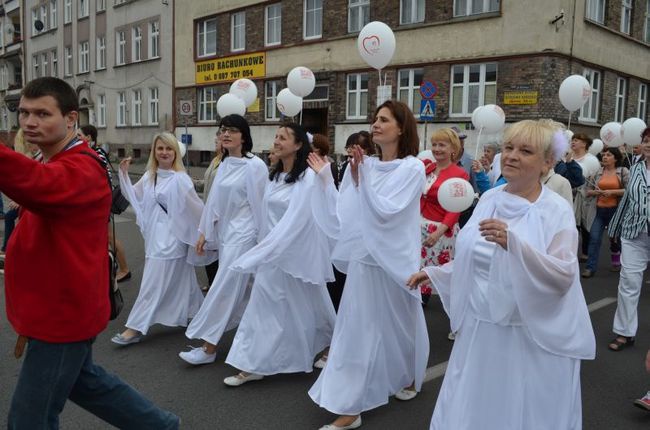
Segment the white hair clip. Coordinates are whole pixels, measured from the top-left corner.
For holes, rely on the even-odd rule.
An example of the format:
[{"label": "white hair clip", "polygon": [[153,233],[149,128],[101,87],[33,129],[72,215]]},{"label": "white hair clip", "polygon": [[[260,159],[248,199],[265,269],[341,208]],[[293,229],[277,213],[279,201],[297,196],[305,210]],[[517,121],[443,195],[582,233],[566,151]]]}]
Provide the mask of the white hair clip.
[{"label": "white hair clip", "polygon": [[567,152],[569,148],[569,141],[567,136],[564,131],[558,129],[553,135],[552,147],[554,160],[555,161],[562,159]]},{"label": "white hair clip", "polygon": [[306,136],[307,134],[309,144],[312,145],[313,143],[313,135],[311,133],[307,132],[306,131]]}]

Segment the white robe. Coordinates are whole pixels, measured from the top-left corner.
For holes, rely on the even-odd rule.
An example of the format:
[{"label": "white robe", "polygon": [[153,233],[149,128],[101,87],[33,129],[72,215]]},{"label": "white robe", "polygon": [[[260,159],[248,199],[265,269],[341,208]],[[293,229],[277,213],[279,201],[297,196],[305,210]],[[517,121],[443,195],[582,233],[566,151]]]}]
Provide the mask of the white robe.
[{"label": "white robe", "polygon": [[220,267],[200,309],[190,324],[186,332],[188,338],[199,338],[214,345],[218,343],[223,333],[236,327],[240,321],[250,296],[250,274],[235,272],[229,268],[232,263],[256,244],[262,216],[262,200],[268,174],[268,169],[262,160],[254,156],[250,158],[241,158],[227,157],[221,163],[209,195],[200,222],[199,231],[206,237],[206,248],[217,248],[220,260]]},{"label": "white robe", "polygon": [[348,168],[341,187],[341,193],[338,197],[328,175],[329,168],[323,168],[320,175],[322,191],[314,194],[313,204],[319,223],[336,242],[332,257],[338,269],[348,274],[341,301],[327,364],[308,394],[323,408],[340,415],[355,415],[387,403],[391,395],[415,382],[416,389],[420,390],[423,381],[429,350],[427,331],[419,293],[407,289],[406,282],[409,276],[418,270],[420,261],[420,197],[425,181],[424,165],[413,156],[388,162],[381,162],[373,158],[366,158],[360,169],[359,187],[353,186]]},{"label": "white robe", "polygon": [[284,174],[276,181],[270,181],[266,188],[263,203],[264,222],[262,226],[263,238],[259,244],[239,258],[230,268],[245,273],[255,273],[255,280],[250,298],[225,363],[244,371],[264,375],[281,373],[312,372],[314,356],[330,344],[335,318],[335,312],[326,289],[326,282],[333,280],[327,237],[317,226],[312,216],[310,194],[313,188],[314,172],[308,169],[301,179],[291,185],[284,182]]},{"label": "white robe", "polygon": [[136,222],[143,234],[145,245],[145,264],[139,293],[125,326],[146,334],[150,326],[158,323],[169,326],[186,326],[189,318],[193,317],[199,309],[203,299],[193,266],[187,261],[193,248],[187,246],[198,240],[198,226],[203,204],[196,194],[191,180],[186,173],[158,169],[156,185],[147,171],[136,184],[132,185],[129,177],[121,171],[119,175],[122,192],[129,201],[136,214]]},{"label": "white robe", "polygon": [[[526,429],[531,428],[581,430],[580,360],[595,358],[595,339],[580,282],[576,251],[578,240],[571,209],[559,195],[544,187],[534,203],[504,191],[504,185],[484,193],[472,217],[457,237],[455,260],[442,266],[425,268],[450,317],[452,330],[458,332],[431,422],[431,429],[448,430],[507,428]],[[478,230],[478,222],[490,218],[496,218],[508,223],[508,251],[484,240]],[[452,270],[458,264],[461,270]]]}]

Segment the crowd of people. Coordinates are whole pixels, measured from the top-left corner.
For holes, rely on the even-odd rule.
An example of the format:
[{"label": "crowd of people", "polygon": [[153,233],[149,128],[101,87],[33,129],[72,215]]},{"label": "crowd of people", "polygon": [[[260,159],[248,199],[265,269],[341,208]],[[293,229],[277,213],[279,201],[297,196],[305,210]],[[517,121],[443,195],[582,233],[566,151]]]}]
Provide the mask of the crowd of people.
[{"label": "crowd of people", "polygon": [[[481,160],[473,160],[464,148],[465,135],[457,128],[437,128],[421,154],[416,120],[407,105],[390,99],[375,109],[370,130],[352,134],[346,142],[347,160],[340,166],[331,158],[328,137],[308,134],[298,123],[282,123],[275,132],[269,167],[257,156],[247,120],[235,114],[220,119],[215,139],[215,156],[204,174],[202,200],[183,165],[179,144],[173,133],[154,135],[146,171],[134,185],[129,175],[130,157],[121,161],[116,175],[144,239],[145,264],[139,291],[122,331],[110,339],[122,347],[140,343],[154,324],[186,328],[185,336],[203,342],[178,356],[191,365],[215,363],[218,348],[230,348],[225,362],[240,371],[222,381],[232,388],[276,374],[321,371],[308,393],[314,403],[337,416],[320,430],[356,429],[362,425],[361,413],[387,404],[391,396],[406,402],[417,396],[423,384],[430,347],[423,307],[437,294],[450,320],[449,340],[455,343],[429,428],[433,429],[520,428],[582,429],[580,363],[595,357],[595,339],[580,280],[596,274],[603,233],[609,232],[612,270],[620,270],[619,295],[610,349],[615,352],[635,344],[639,294],[648,257],[648,173],[650,169],[650,128],[644,131],[639,160],[614,147],[602,150],[599,171],[590,170],[589,136],[575,133],[570,144],[563,126],[551,120],[526,120],[509,125],[500,141],[484,143]],[[24,87],[19,110],[25,142],[13,152],[0,147],[1,190],[14,200],[8,210],[21,208],[18,228],[4,228],[7,245],[7,316],[18,334],[17,357],[27,342],[27,352],[10,411],[9,428],[38,428],[38,418],[54,428],[67,397],[120,428],[178,428],[179,418],[154,406],[136,391],[92,362],[91,347],[95,336],[107,326],[106,265],[101,252],[113,244],[119,261],[118,282],[131,278],[123,246],[106,227],[110,197],[100,165],[111,171],[109,156],[97,143],[97,131],[90,125],[76,130],[76,108],[68,85],[54,78],[41,78]],[[32,238],[54,219],[60,231],[51,238],[51,247],[69,256],[74,242],[85,255],[70,304],[83,304],[84,313],[73,318],[44,321],[28,308],[43,309],[42,299],[26,293],[46,272],[25,271],[33,252]],[[474,205],[461,213],[446,211],[439,196],[442,183],[451,178],[468,180],[477,194]],[[92,222],[84,221],[84,237],[69,232],[82,207],[92,207]],[[25,396],[42,386],[57,392],[55,405]],[[60,354],[60,362],[46,364],[57,377],[45,380],[34,371],[52,354]],[[48,261],[47,268],[57,275],[79,267],[72,261]],[[195,267],[205,267],[210,286],[202,293]],[[59,304],[64,286],[54,287],[43,296]],[[222,335],[236,329],[232,345],[222,345]],[[52,188],[52,177],[70,184],[70,189]],[[650,393],[634,403],[650,411]],[[81,292],[82,285],[97,285],[90,294]],[[71,305],[62,304],[61,314],[72,315]],[[50,109],[53,115],[43,119],[42,109]],[[66,354],[80,356],[73,364]],[[581,274],[579,259],[586,260]]]}]

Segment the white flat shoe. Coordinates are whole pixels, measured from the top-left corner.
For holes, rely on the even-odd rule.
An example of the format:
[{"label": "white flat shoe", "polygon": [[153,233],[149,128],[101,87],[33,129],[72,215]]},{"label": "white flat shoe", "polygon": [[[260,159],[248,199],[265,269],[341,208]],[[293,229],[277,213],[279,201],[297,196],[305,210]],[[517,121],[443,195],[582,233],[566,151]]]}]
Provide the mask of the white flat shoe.
[{"label": "white flat shoe", "polygon": [[329,424],[322,427],[318,430],[347,430],[356,429],[360,427],[362,425],[361,416],[358,416],[356,420],[349,425],[340,427],[333,424]]},{"label": "white flat shoe", "polygon": [[316,361],[313,366],[314,368],[323,369],[327,363],[327,360],[322,358],[318,358],[320,359]]},{"label": "white flat shoe", "polygon": [[404,388],[403,388],[395,394],[395,398],[402,401],[407,401],[412,399],[416,397],[418,393],[417,391]]},{"label": "white flat shoe", "polygon": [[194,365],[199,365],[213,363],[216,358],[216,352],[211,354],[206,352],[202,346],[197,348],[193,348],[189,351],[184,351],[179,353],[179,357],[188,363]]},{"label": "white flat shoe", "polygon": [[229,386],[236,387],[248,382],[253,381],[264,379],[264,375],[251,374],[244,376],[240,374],[233,376],[228,377],[224,379],[224,384]]},{"label": "white flat shoe", "polygon": [[135,335],[129,338],[122,336],[122,334],[117,334],[110,340],[114,343],[123,346],[138,343],[140,342],[143,336],[142,334]]}]

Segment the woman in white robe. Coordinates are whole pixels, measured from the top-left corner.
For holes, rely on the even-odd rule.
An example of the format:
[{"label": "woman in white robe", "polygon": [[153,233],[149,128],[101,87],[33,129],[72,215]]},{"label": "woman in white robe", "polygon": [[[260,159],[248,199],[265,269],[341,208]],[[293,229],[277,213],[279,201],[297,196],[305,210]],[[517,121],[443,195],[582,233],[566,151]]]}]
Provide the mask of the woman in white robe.
[{"label": "woman in white robe", "polygon": [[262,217],[262,198],[267,180],[268,170],[263,161],[251,153],[253,144],[248,123],[241,115],[228,115],[221,119],[219,126],[223,157],[200,221],[199,231],[200,235],[196,248],[198,255],[204,254],[204,249],[217,249],[221,265],[200,309],[187,328],[186,336],[191,339],[197,338],[205,340],[203,346],[179,353],[180,358],[193,365],[210,363],[215,361],[217,345],[223,333],[236,327],[240,321],[249,299],[251,274],[232,271],[229,267],[237,258],[252,248],[256,244]]},{"label": "woman in white robe", "polygon": [[505,429],[551,429],[578,430],[582,428],[580,377],[580,362],[595,357],[594,335],[579,278],[579,269],[575,251],[579,242],[572,210],[561,197],[541,184],[540,178],[544,169],[553,165],[553,146],[567,145],[564,135],[553,122],[527,120],[512,125],[505,133],[501,160],[502,173],[509,183],[486,192],[480,200],[471,218],[458,237],[455,261],[436,267],[431,266],[412,276],[408,284],[413,287],[423,280],[430,280],[437,289],[454,330],[458,332],[430,425],[434,430]]},{"label": "woman in white robe", "polygon": [[329,256],[329,245],[327,237],[317,226],[312,214],[311,195],[316,174],[307,167],[307,157],[311,149],[305,132],[300,125],[289,123],[278,128],[274,142],[274,152],[280,161],[275,165],[266,188],[263,203],[262,239],[259,244],[235,261],[231,268],[244,273],[255,273],[255,280],[248,305],[241,320],[226,362],[242,372],[223,381],[230,386],[238,386],[249,381],[261,379],[266,375],[312,371],[315,356],[330,344],[335,318],[335,313],[325,285],[334,279]]},{"label": "woman in white robe", "polygon": [[361,425],[361,413],[387,403],[392,395],[402,400],[413,399],[422,386],[429,350],[427,331],[419,292],[411,291],[405,286],[411,271],[420,265],[420,199],[425,183],[424,165],[414,156],[418,154],[418,140],[415,120],[407,105],[394,101],[387,101],[377,109],[372,127],[372,141],[381,147],[382,159],[363,157],[358,147],[343,180],[340,196],[336,195],[325,161],[310,155],[310,164],[319,174],[322,191],[314,194],[313,205],[322,228],[337,242],[333,252],[333,260],[338,269],[347,274],[327,363],[309,394],[318,405],[340,416],[331,424],[324,426],[322,430],[354,429]]},{"label": "woman in white robe", "polygon": [[162,324],[168,326],[187,326],[188,320],[196,314],[203,300],[193,265],[187,261],[199,263],[198,259],[193,259],[193,246],[198,239],[198,226],[203,207],[203,203],[195,192],[192,181],[183,168],[178,142],[172,133],[162,133],[155,136],[150,155],[147,171],[134,186],[127,174],[131,159],[126,157],[120,164],[120,183],[122,192],[129,201],[136,214],[136,222],[143,234],[145,246],[145,264],[139,293],[127,320],[125,331],[111,338],[114,343],[125,345],[139,342],[153,324]]}]

